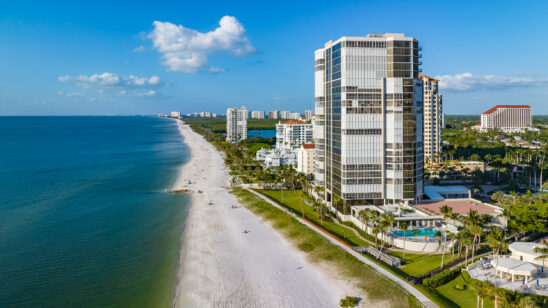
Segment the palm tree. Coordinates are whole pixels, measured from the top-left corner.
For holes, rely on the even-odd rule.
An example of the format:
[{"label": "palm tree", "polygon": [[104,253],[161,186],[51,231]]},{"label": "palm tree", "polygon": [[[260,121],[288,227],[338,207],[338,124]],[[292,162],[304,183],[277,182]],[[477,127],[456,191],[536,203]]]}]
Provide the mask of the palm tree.
[{"label": "palm tree", "polygon": [[338,211],[338,207],[337,207],[339,203],[341,200],[341,199],[338,195],[334,195],[333,193],[333,204]]},{"label": "palm tree", "polygon": [[479,241],[478,241],[483,231],[481,227],[478,225],[470,225],[469,227],[468,225],[468,230],[473,237],[472,246],[472,260],[474,259],[475,253],[475,249],[476,245],[475,244],[477,240],[479,246]]},{"label": "palm tree", "polygon": [[501,228],[495,227],[497,228],[493,228],[486,238],[489,245],[493,250],[493,251],[496,256],[497,260],[497,264],[495,268],[496,273],[497,269],[499,262],[499,258],[500,252],[505,250],[508,248],[508,244],[505,240],[503,232]]},{"label": "palm tree", "polygon": [[364,210],[359,212],[359,216],[360,218],[364,223],[364,231],[367,235],[368,234],[368,230],[369,226],[368,227],[369,221],[371,221],[373,217],[370,209],[366,209]]},{"label": "palm tree", "polygon": [[450,239],[453,244],[451,250],[452,253],[451,260],[454,260],[454,250],[457,237],[457,234],[449,231],[446,231],[447,235]]},{"label": "palm tree", "polygon": [[451,217],[452,213],[452,208],[447,205],[442,205],[444,206],[440,207],[440,211],[443,215],[444,219]]},{"label": "palm tree", "polygon": [[444,258],[445,250],[443,246],[444,246],[444,242],[442,246],[442,240],[444,239],[443,235],[439,230],[435,235],[435,236],[438,240],[438,244],[441,249],[442,249],[442,256],[440,268],[443,267],[444,262]]},{"label": "palm tree", "polygon": [[402,230],[404,235],[403,252],[403,256],[402,258],[404,262],[405,260],[405,252],[406,234],[407,229],[408,231],[408,226],[406,222],[401,222],[399,226],[401,230]]},{"label": "palm tree", "polygon": [[479,281],[472,283],[472,287],[475,289],[477,296],[477,308],[479,308],[480,306],[480,298],[481,300],[481,306],[483,308],[484,300],[484,296],[485,298],[488,294],[488,286],[482,281]]},{"label": "palm tree", "polygon": [[450,217],[451,220],[453,220],[453,225],[456,225],[456,221],[460,219],[461,215],[457,213],[452,213]]},{"label": "palm tree", "polygon": [[372,232],[375,237],[375,248],[377,248],[378,247],[377,243],[378,239],[378,234],[380,231],[381,230],[377,227],[376,227],[372,229]]},{"label": "palm tree", "polygon": [[459,232],[460,237],[459,242],[461,243],[460,245],[465,247],[465,265],[468,264],[468,255],[469,247],[472,243],[472,239],[469,234],[465,231],[460,231],[462,232]]},{"label": "palm tree", "polygon": [[540,183],[539,188],[542,188],[543,182],[543,170],[544,170],[548,167],[548,163],[544,161],[543,161],[539,163],[538,166],[540,170]]}]

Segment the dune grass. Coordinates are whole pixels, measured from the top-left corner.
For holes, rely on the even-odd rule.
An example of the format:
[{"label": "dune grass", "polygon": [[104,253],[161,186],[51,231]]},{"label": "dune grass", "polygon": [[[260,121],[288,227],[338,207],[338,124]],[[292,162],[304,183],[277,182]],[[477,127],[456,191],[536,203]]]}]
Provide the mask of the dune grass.
[{"label": "dune grass", "polygon": [[309,258],[312,262],[325,264],[335,269],[340,276],[354,282],[356,286],[364,291],[368,300],[374,302],[387,302],[393,307],[416,307],[418,303],[416,299],[392,281],[381,275],[373,269],[339,247],[332,244],[326,239],[281,210],[272,206],[257,196],[245,190],[237,189],[232,192],[237,196],[241,203],[258,216],[270,222],[273,227],[293,243],[301,250],[308,253]]}]

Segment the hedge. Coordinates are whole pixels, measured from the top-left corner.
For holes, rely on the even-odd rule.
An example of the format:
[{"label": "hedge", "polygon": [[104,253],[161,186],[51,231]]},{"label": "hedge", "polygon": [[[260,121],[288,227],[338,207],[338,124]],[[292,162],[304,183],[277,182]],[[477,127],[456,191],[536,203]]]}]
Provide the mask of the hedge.
[{"label": "hedge", "polygon": [[424,285],[431,288],[436,288],[445,284],[451,281],[457,277],[460,273],[461,271],[459,267],[458,269],[452,270],[447,269],[437,275],[434,276],[423,280],[423,285]]}]

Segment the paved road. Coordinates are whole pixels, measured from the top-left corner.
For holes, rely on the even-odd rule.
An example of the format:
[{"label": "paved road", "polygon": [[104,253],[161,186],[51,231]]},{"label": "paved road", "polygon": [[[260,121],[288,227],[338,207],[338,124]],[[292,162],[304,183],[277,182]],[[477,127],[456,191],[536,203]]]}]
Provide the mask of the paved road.
[{"label": "paved road", "polygon": [[[322,230],[312,223],[295,215],[293,215],[297,220],[327,239],[332,243],[338,246],[354,256],[364,263],[370,266],[384,276],[398,284],[408,292],[417,298],[425,307],[430,308],[439,307],[422,293],[405,281],[393,274],[354,250],[347,244],[343,242]],[[287,210],[275,202],[260,194],[250,189],[245,189],[261,198],[267,202],[283,211]]]}]

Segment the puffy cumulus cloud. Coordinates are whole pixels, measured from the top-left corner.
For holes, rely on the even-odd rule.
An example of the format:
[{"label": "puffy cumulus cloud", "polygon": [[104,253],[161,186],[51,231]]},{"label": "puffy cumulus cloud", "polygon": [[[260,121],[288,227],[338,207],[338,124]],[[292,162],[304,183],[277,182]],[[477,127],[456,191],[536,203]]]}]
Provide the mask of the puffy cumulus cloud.
[{"label": "puffy cumulus cloud", "polygon": [[518,77],[508,77],[493,75],[476,76],[470,73],[461,73],[463,74],[437,76],[435,78],[440,80],[439,85],[442,89],[457,91],[469,91],[481,89],[497,89],[513,87],[548,86],[548,78]]},{"label": "puffy cumulus cloud", "polygon": [[131,75],[127,76],[121,75],[114,73],[106,72],[101,74],[70,76],[62,76],[58,77],[58,81],[62,83],[72,83],[85,88],[89,88],[95,86],[110,86],[133,87],[151,87],[160,85],[160,80],[158,76],[153,76],[149,78]]},{"label": "puffy cumulus cloud", "polygon": [[[245,34],[245,30],[243,26],[235,17],[229,16],[223,16],[219,22],[219,27],[212,31],[204,33],[179,25],[168,22],[154,21],[153,25],[154,27],[153,31],[149,33],[148,38],[152,40],[154,48],[163,54],[163,65],[167,66],[169,71],[176,71],[188,73],[197,73],[207,67],[208,61],[208,55],[217,52],[225,52],[240,57],[246,56],[255,53],[256,49],[252,46]],[[212,67],[208,71],[215,73],[220,73],[222,69]]]}]

